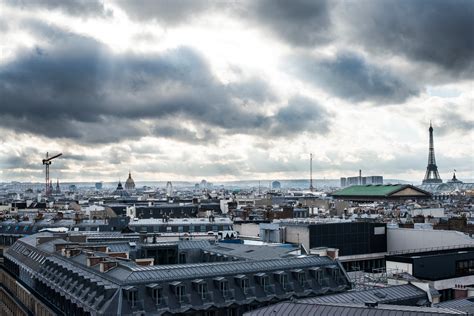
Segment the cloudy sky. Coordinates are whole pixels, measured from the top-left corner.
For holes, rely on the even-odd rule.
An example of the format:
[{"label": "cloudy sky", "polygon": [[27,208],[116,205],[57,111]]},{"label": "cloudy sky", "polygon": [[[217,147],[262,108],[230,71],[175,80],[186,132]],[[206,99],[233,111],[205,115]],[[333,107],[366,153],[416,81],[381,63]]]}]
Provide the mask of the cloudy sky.
[{"label": "cloudy sky", "polygon": [[421,182],[427,164],[429,120],[433,121],[437,162],[443,179],[450,178],[455,168],[459,178],[474,179],[474,0],[367,1],[263,0],[259,1],[151,0],[147,1],[97,0],[70,1],[54,0],[0,0],[0,181],[41,181],[43,177],[42,157],[47,152],[65,154],[53,163],[52,177],[67,181],[112,181],[125,178],[129,169],[137,180],[190,180],[283,179],[307,177],[309,153],[314,153],[314,177],[327,178],[356,175],[359,168],[366,174]]}]

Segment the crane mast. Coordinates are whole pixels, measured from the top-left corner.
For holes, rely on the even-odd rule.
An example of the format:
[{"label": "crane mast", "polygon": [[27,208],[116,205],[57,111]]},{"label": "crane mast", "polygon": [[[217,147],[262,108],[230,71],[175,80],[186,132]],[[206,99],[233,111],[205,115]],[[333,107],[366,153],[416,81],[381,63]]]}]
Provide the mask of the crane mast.
[{"label": "crane mast", "polygon": [[45,195],[48,196],[51,194],[50,185],[50,178],[49,173],[50,175],[49,169],[52,160],[61,156],[63,154],[61,153],[60,153],[51,157],[49,157],[49,153],[47,151],[45,159],[42,159],[42,164],[45,165]]}]

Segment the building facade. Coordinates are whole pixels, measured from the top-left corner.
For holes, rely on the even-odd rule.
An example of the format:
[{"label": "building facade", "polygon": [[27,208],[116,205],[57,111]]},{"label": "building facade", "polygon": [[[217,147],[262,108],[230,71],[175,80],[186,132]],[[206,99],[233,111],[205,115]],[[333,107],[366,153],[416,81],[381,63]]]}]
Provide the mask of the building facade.
[{"label": "building facade", "polygon": [[[201,263],[156,265],[152,259],[137,257],[140,252],[131,250],[135,247],[142,248],[140,242],[132,241],[119,245],[109,241],[106,245],[84,239],[85,235],[43,233],[19,239],[5,254],[5,268],[8,274],[21,283],[32,293],[36,293],[55,308],[68,315],[220,315],[240,315],[250,310],[295,297],[309,297],[345,291],[351,287],[349,279],[341,265],[328,257],[311,256],[267,257],[249,257],[248,248],[241,252],[242,256],[224,256],[225,249],[220,246],[215,251],[218,262],[207,262],[203,260]],[[210,252],[198,254],[204,259]]]}]

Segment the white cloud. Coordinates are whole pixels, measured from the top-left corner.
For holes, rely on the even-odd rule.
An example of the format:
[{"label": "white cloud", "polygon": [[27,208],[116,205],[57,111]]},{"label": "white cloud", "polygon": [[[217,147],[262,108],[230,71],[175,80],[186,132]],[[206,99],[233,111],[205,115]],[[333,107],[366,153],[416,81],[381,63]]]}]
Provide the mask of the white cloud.
[{"label": "white cloud", "polygon": [[[356,34],[363,41],[359,44],[351,37],[342,4],[318,7],[317,15],[330,33],[300,36],[297,15],[305,12],[295,10],[278,21],[269,16],[261,22],[256,11],[249,15],[246,1],[221,10],[197,7],[193,12],[181,11],[179,5],[166,17],[153,18],[156,12],[147,12],[146,18],[138,18],[118,2],[106,1],[99,15],[94,8],[102,8],[99,0],[98,6],[74,7],[37,7],[28,9],[11,5],[7,2],[0,3],[0,21],[10,21],[0,25],[0,81],[6,70],[19,60],[24,52],[51,53],[58,46],[51,34],[30,29],[33,24],[92,39],[104,47],[108,53],[101,56],[104,63],[119,59],[128,66],[125,56],[135,56],[134,62],[139,63],[145,55],[159,57],[173,50],[178,51],[184,47],[196,53],[209,68],[200,81],[215,78],[210,90],[197,89],[201,94],[213,92],[220,95],[216,100],[227,100],[228,104],[213,103],[214,112],[205,111],[205,102],[196,102],[200,108],[187,109],[159,117],[142,116],[122,117],[118,120],[104,120],[106,112],[97,112],[99,122],[112,124],[117,137],[113,142],[99,142],[113,127],[75,121],[71,126],[78,129],[61,138],[47,133],[47,127],[36,121],[37,127],[23,130],[4,124],[0,130],[0,181],[17,180],[41,181],[43,169],[40,161],[45,151],[66,153],[52,168],[53,176],[65,181],[113,181],[125,177],[129,168],[137,180],[199,180],[204,177],[215,181],[243,179],[307,178],[309,151],[315,154],[315,177],[337,178],[357,173],[360,168],[366,173],[381,174],[386,177],[421,181],[426,166],[428,139],[427,126],[430,119],[434,122],[436,155],[443,179],[450,177],[452,168],[459,171],[458,178],[474,178],[473,148],[474,134],[472,130],[474,94],[472,78],[455,75],[442,55],[437,55],[435,60],[421,61],[423,49],[418,42],[408,53],[401,53],[391,44],[374,50],[362,45],[373,40]],[[355,87],[344,79],[357,80],[361,79],[350,69],[338,68],[336,83],[330,68],[324,68],[327,73],[323,76],[318,69],[305,69],[306,75],[289,71],[286,61],[289,56],[306,56],[330,60],[348,50],[357,55],[364,69],[390,70],[390,94],[397,97],[397,105],[389,105],[388,97],[378,90],[373,98],[365,88],[379,85],[382,75],[366,76],[348,96],[347,87]],[[165,96],[152,87],[141,96],[142,102]],[[119,103],[125,100],[126,91],[118,91],[109,99]],[[310,105],[292,101],[296,97],[312,100]],[[22,113],[15,116],[17,120],[26,120],[31,113]],[[315,32],[316,23],[300,30]],[[0,103],[0,117],[7,112],[5,104]],[[125,137],[130,130],[135,130],[134,138]],[[281,16],[280,8],[275,7],[273,13]],[[67,47],[63,47],[62,54],[68,55]],[[92,143],[91,131],[98,141]],[[283,27],[289,27],[288,32],[281,33]],[[261,122],[257,118],[258,114],[265,119]],[[202,88],[208,82],[198,82]],[[318,81],[308,82],[314,76]],[[181,74],[185,78],[192,72]],[[185,84],[194,85],[192,79]]]}]

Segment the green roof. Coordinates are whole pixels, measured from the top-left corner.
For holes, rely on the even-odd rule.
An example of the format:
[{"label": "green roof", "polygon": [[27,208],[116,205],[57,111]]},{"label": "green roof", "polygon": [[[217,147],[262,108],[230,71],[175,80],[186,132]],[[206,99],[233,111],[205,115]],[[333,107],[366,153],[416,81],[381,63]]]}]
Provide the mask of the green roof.
[{"label": "green roof", "polygon": [[382,197],[387,196],[409,186],[405,185],[397,184],[399,185],[356,185],[349,187],[343,189],[335,192],[331,195],[336,196],[378,196]]}]

